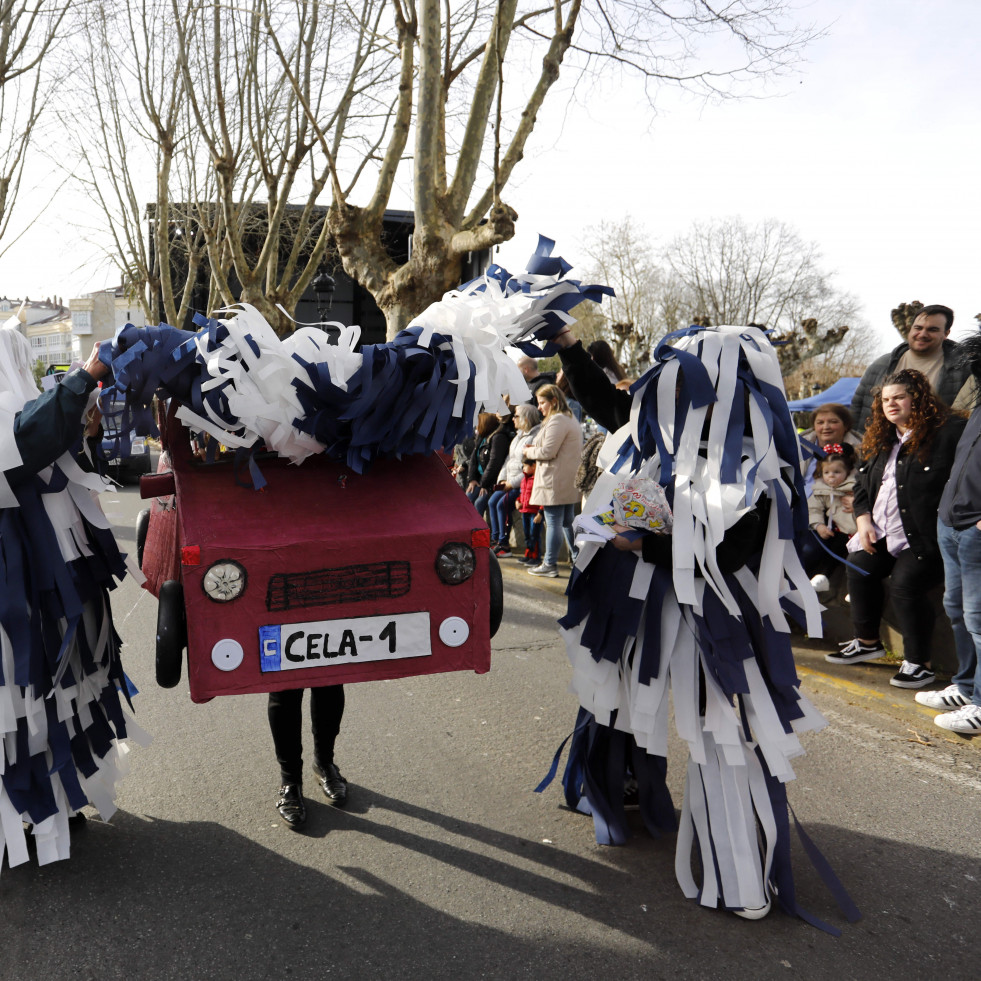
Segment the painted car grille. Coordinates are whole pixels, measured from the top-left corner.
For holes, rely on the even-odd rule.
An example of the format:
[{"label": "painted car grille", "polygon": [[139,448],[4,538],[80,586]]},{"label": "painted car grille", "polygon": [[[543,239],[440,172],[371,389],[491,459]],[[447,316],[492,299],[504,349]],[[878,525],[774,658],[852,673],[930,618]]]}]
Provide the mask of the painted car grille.
[{"label": "painted car grille", "polygon": [[270,577],[267,590],[266,605],[269,612],[325,605],[355,602],[363,600],[399,597],[409,592],[411,585],[410,563],[406,562],[392,561],[317,570],[299,573],[277,574]]}]

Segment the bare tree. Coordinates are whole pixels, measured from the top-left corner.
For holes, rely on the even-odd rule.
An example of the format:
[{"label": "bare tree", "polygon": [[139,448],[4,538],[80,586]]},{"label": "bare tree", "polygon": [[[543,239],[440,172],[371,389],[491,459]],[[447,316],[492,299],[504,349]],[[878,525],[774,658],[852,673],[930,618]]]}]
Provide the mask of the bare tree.
[{"label": "bare tree", "polygon": [[817,246],[803,242],[791,228],[775,220],[752,227],[735,218],[697,226],[662,249],[657,249],[647,231],[628,218],[587,230],[585,249],[592,262],[585,277],[597,277],[613,286],[617,295],[594,320],[599,321],[598,332],[613,345],[619,360],[635,373],[647,368],[653,347],[663,335],[691,324],[758,324],[773,330],[784,375],[796,390],[821,387],[867,361],[875,349],[874,339],[859,317],[857,300],[835,289],[830,276],[820,268]]},{"label": "bare tree", "polygon": [[925,306],[920,300],[915,300],[909,303],[902,302],[890,311],[891,322],[904,341],[906,339],[909,330],[916,318]]},{"label": "bare tree", "polygon": [[[157,208],[182,202],[200,226],[217,295],[225,302],[239,295],[260,307],[269,319],[284,329],[276,304],[291,312],[330,247],[349,275],[369,290],[385,313],[390,335],[458,281],[462,256],[512,238],[517,216],[504,199],[505,188],[523,159],[531,132],[561,71],[580,76],[611,65],[644,76],[652,94],[660,84],[680,85],[712,97],[740,94],[762,76],[790,69],[813,32],[793,24],[793,0],[737,0],[718,10],[696,0],[601,2],[597,0],[553,0],[543,5],[517,0],[360,0],[356,3],[324,3],[313,0],[120,0],[129,12],[168,6],[170,21],[145,56],[160,59],[152,77],[162,81],[178,74],[189,123],[172,152],[189,162],[178,168],[205,198],[171,186],[162,198],[163,159],[157,161]],[[415,225],[410,256],[390,255],[382,219],[395,194],[410,192]],[[137,63],[144,54],[144,38],[123,36],[118,60]],[[152,112],[132,99],[126,110],[143,112],[145,134],[153,132]]]},{"label": "bare tree", "polygon": [[859,304],[855,297],[835,288],[830,275],[821,268],[818,245],[804,241],[793,228],[778,220],[768,220],[752,226],[735,217],[706,224],[696,224],[687,235],[676,238],[665,251],[666,263],[690,297],[692,322],[719,324],[757,324],[773,330],[785,375],[794,371],[804,363],[838,349],[859,315]]},{"label": "bare tree", "polygon": [[72,0],[0,0],[0,256],[13,243],[2,244],[10,228],[11,219],[23,176],[29,148],[55,81],[48,57],[62,35],[62,27]]},{"label": "bare tree", "polygon": [[653,348],[662,336],[689,324],[692,304],[689,292],[682,282],[661,264],[655,252],[653,240],[647,231],[628,217],[618,222],[604,222],[587,230],[584,248],[590,263],[583,278],[613,285],[617,295],[604,305],[602,315],[607,323],[602,334],[611,344],[619,362],[632,373],[639,374],[649,365]]},{"label": "bare tree", "polygon": [[[182,324],[191,306],[193,288],[206,257],[205,231],[214,212],[215,188],[201,155],[195,152],[189,125],[182,74],[157,56],[155,49],[172,28],[171,9],[154,0],[126,0],[111,7],[92,5],[79,13],[78,22],[84,43],[75,46],[71,58],[72,95],[57,112],[71,149],[72,175],[104,216],[92,241],[100,244],[106,260],[118,268],[124,288],[141,305],[149,321]],[[205,210],[196,206],[198,201],[209,202]],[[148,218],[154,235],[147,237]]]},{"label": "bare tree", "polygon": [[[569,0],[537,5],[508,0],[438,4],[438,0],[393,0],[394,48],[399,60],[399,89],[386,99],[392,135],[376,142],[383,147],[368,205],[359,208],[333,175],[329,223],[346,271],[370,290],[387,317],[390,334],[455,283],[462,254],[492,246],[513,237],[517,216],[501,195],[520,161],[544,103],[561,70],[586,72],[611,63],[642,74],[652,91],[657,83],[679,84],[716,96],[730,94],[758,75],[787,69],[811,34],[788,24],[789,6],[767,0],[738,0],[720,12],[696,0],[667,4],[623,0],[615,4]],[[401,265],[388,256],[381,238],[381,219],[413,131],[412,179],[415,219],[412,256]],[[715,55],[735,55],[736,61],[699,63],[699,41],[707,41]],[[335,160],[346,135],[338,129],[332,133]],[[378,12],[379,4],[365,2],[364,11]],[[504,80],[517,76],[513,89]]]}]

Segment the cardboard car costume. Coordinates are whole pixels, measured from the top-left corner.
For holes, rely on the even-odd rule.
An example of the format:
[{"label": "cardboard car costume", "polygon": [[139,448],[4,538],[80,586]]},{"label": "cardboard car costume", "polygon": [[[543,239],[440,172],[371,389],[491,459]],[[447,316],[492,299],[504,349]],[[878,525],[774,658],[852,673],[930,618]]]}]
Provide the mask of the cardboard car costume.
[{"label": "cardboard car costume", "polygon": [[188,680],[192,699],[409,676],[455,670],[489,671],[490,639],[500,621],[503,605],[502,584],[486,531],[442,462],[434,455],[411,455],[402,460],[377,460],[364,475],[321,453],[297,467],[273,455],[260,460],[264,492],[234,483],[234,459],[205,461],[191,454],[188,436],[173,407],[163,427],[171,471],[144,481],[156,501],[171,499],[177,503],[151,517],[142,562],[150,583],[158,582],[157,680],[168,687],[179,681],[183,647],[187,647]]},{"label": "cardboard car costume", "polygon": [[[153,506],[146,535],[151,559],[142,560],[151,582],[160,581],[157,656],[158,681],[175,685],[186,645],[191,698],[390,678],[460,669],[489,670],[491,637],[502,615],[503,589],[487,530],[434,452],[471,434],[479,411],[506,412],[505,394],[517,403],[531,396],[507,346],[533,344],[574,320],[567,311],[585,299],[598,300],[609,290],[569,279],[569,265],[551,256],[552,242],[543,238],[527,272],[515,277],[497,266],[432,305],[392,341],[357,349],[358,327],[340,327],[335,341],[318,329],[302,328],[281,340],[253,307],[240,306],[223,319],[201,318],[198,334],[168,327],[124,328],[104,354],[116,377],[111,396],[124,400],[135,423],[147,427],[150,399],[161,390],[175,403],[162,431],[173,474],[145,479],[148,496],[175,501],[176,507]],[[189,453],[189,431],[207,434],[204,460]],[[165,524],[173,547],[161,557],[156,544]],[[253,489],[236,485],[236,470],[249,474]],[[170,562],[172,579],[160,574],[159,562]]]}]

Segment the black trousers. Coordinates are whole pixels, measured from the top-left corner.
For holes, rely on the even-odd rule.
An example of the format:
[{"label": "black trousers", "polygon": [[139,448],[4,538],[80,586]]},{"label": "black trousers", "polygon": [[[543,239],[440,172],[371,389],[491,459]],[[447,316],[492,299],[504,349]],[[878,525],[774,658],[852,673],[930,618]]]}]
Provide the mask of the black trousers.
[{"label": "black trousers", "polygon": [[847,558],[847,543],[850,536],[837,530],[831,539],[820,539],[815,531],[810,530],[803,538],[799,552],[803,567],[808,576],[812,577],[818,574],[824,574],[829,576],[840,567],[841,563],[837,561],[822,548],[822,544],[841,558]]},{"label": "black trousers", "polygon": [[849,554],[848,561],[869,574],[864,575],[847,568],[847,577],[854,630],[857,637],[869,639],[878,637],[884,601],[883,581],[888,577],[893,610],[904,644],[904,660],[924,666],[930,661],[930,644],[936,612],[926,593],[944,579],[942,560],[938,552],[935,558],[918,559],[909,547],[895,557],[889,554],[885,541],[877,541],[874,555],[863,550]]},{"label": "black trousers", "polygon": [[[304,688],[269,693],[268,718],[283,783],[303,784],[302,738],[302,704]],[[314,751],[314,763],[322,766],[333,762],[335,741],[339,731],[344,709],[344,693],[343,684],[310,689],[310,709]]]}]

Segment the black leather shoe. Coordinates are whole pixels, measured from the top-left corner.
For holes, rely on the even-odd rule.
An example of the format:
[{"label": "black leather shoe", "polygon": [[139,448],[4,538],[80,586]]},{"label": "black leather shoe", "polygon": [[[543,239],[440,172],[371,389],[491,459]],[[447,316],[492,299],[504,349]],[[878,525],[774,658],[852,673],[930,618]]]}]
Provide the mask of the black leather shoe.
[{"label": "black leather shoe", "polygon": [[298,830],[305,824],[307,816],[300,785],[295,784],[284,784],[280,790],[280,795],[276,802],[277,810],[290,829]]},{"label": "black leather shoe", "polygon": [[315,763],[313,767],[315,774],[321,779],[322,789],[329,802],[337,806],[343,806],[347,800],[347,783],[334,763],[330,763],[323,766]]}]

